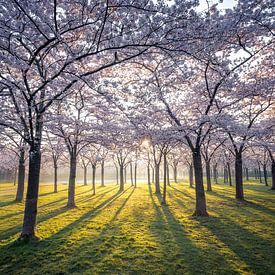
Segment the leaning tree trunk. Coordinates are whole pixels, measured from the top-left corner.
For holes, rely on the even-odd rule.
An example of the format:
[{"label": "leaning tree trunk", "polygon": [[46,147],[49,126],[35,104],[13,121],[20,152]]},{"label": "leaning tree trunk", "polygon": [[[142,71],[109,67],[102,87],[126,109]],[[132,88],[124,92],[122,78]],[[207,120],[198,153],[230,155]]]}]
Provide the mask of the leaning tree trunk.
[{"label": "leaning tree trunk", "polygon": [[57,193],[58,192],[57,181],[57,175],[58,167],[56,161],[54,161],[54,193]]},{"label": "leaning tree trunk", "polygon": [[76,163],[77,165],[76,158],[76,154],[73,152],[71,152],[70,155],[70,169],[69,180],[68,195],[68,199],[67,206],[70,207],[74,207],[76,206],[75,201],[75,190],[76,172]]},{"label": "leaning tree trunk", "polygon": [[192,188],[193,188],[194,181],[193,170],[193,166],[192,162],[189,166],[189,187]]},{"label": "leaning tree trunk", "polygon": [[22,148],[20,150],[19,160],[18,171],[18,183],[17,188],[16,199],[14,199],[18,202],[22,202],[24,195],[24,190],[25,172],[25,150],[26,149]]},{"label": "leaning tree trunk", "polygon": [[164,166],[163,182],[163,189],[162,204],[166,204],[166,195],[167,179],[167,160],[166,153],[163,154]]},{"label": "leaning tree trunk", "polygon": [[212,191],[211,177],[210,168],[210,161],[208,160],[204,163],[206,163],[206,171],[207,187],[207,191]]},{"label": "leaning tree trunk", "polygon": [[229,185],[232,186],[232,182],[231,169],[230,164],[231,163],[227,162],[227,169],[228,173]]},{"label": "leaning tree trunk", "polygon": [[41,161],[41,150],[40,152],[41,139],[38,139],[35,145],[31,146],[29,153],[29,164],[28,183],[25,206],[24,215],[23,227],[22,229],[21,238],[25,239],[29,239],[35,237],[36,220],[37,214],[38,193],[39,187],[39,181]]},{"label": "leaning tree trunk", "polygon": [[193,151],[193,159],[195,179],[196,202],[196,207],[195,211],[193,215],[196,216],[208,216],[208,214],[206,208],[206,201],[204,188],[203,181],[203,175],[202,162],[201,157],[200,148],[195,148]]},{"label": "leaning tree trunk", "polygon": [[88,166],[84,165],[84,184],[86,187],[87,183],[87,167]]},{"label": "leaning tree trunk", "polygon": [[119,168],[120,172],[120,189],[119,189],[121,192],[124,191],[124,169],[123,164],[120,164],[119,166],[120,170]]},{"label": "leaning tree trunk", "polygon": [[272,160],[271,170],[272,180],[272,185],[271,190],[275,190],[275,160]]},{"label": "leaning tree trunk", "polygon": [[236,191],[236,199],[240,200],[244,200],[243,185],[243,177],[242,160],[242,153],[241,151],[239,152],[235,152],[235,173]]},{"label": "leaning tree trunk", "polygon": [[92,181],[93,195],[97,194],[96,193],[95,181],[96,173],[96,165],[94,164],[92,164]]},{"label": "leaning tree trunk", "polygon": [[268,186],[267,177],[267,169],[265,168],[267,168],[265,163],[264,162],[263,168],[264,180],[265,186]]},{"label": "leaning tree trunk", "polygon": [[160,164],[156,164],[155,167],[155,192],[156,194],[160,194],[161,193],[160,190],[160,173],[159,175],[160,171]]},{"label": "leaning tree trunk", "polygon": [[105,186],[104,181],[104,159],[101,163],[101,187],[104,187]]},{"label": "leaning tree trunk", "polygon": [[151,184],[150,177],[150,165],[148,162],[147,167],[147,182],[149,186]]}]

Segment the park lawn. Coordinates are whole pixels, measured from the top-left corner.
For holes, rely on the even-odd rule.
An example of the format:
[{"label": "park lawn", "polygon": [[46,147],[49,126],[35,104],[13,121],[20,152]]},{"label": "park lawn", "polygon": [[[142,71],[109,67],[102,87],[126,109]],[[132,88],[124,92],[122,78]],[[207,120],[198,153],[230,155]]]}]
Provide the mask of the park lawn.
[{"label": "park lawn", "polygon": [[78,208],[66,209],[67,185],[60,185],[58,194],[52,193],[54,187],[43,185],[40,189],[38,221],[37,230],[40,240],[25,244],[16,241],[19,235],[22,223],[24,204],[14,202],[15,188],[11,185],[2,185],[0,192],[0,274],[240,274],[275,274],[275,192],[258,183],[245,183],[246,203],[237,203],[234,198],[234,187],[222,185],[213,185],[213,192],[207,192],[209,218],[192,217],[194,206],[194,189],[188,187],[187,183],[172,183],[167,192],[167,206],[162,205],[159,198],[154,193],[154,185],[139,184],[136,189],[127,184],[124,192],[118,193],[118,186],[109,184],[105,187],[97,187],[97,194],[92,196],[91,186],[76,185],[76,200]]}]

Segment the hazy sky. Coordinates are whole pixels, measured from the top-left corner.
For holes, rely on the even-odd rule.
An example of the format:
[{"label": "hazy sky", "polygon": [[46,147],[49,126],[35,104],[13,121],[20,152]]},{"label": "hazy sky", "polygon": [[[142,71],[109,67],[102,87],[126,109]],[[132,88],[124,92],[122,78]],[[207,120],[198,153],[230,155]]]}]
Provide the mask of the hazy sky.
[{"label": "hazy sky", "polygon": [[[237,0],[225,0],[221,1],[217,0],[208,0],[209,5],[211,6],[217,3],[218,3],[218,7],[222,9],[227,9],[232,8],[235,4],[236,6]],[[200,0],[200,7],[197,9],[200,11],[207,9],[207,0]],[[221,2],[223,3],[220,3]]]}]

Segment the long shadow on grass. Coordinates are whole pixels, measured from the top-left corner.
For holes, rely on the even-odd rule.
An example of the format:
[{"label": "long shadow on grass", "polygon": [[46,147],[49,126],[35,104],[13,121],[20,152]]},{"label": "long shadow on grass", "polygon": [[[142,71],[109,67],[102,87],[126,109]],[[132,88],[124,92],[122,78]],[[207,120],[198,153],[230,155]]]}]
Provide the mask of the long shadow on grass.
[{"label": "long shadow on grass", "polygon": [[272,265],[272,252],[270,251],[274,251],[274,245],[269,241],[264,240],[250,231],[235,223],[231,220],[216,218],[211,217],[209,222],[205,222],[198,219],[201,225],[205,227],[209,230],[222,242],[226,245],[241,259],[245,262],[252,272],[254,274],[272,274],[270,268]]},{"label": "long shadow on grass", "polygon": [[[208,270],[204,264],[206,256],[203,255],[202,250],[196,247],[188,237],[186,233],[182,224],[175,218],[173,214],[170,210],[168,206],[158,206],[156,203],[152,193],[151,187],[149,185],[149,192],[152,202],[156,214],[155,221],[151,227],[152,233],[158,237],[160,246],[161,246],[164,254],[168,261],[167,266],[173,269],[166,270],[165,274],[179,273],[198,274],[204,274]],[[177,253],[174,258],[170,258],[169,251],[171,251],[171,245],[174,253],[177,251]],[[157,195],[157,199],[161,202],[161,197]],[[170,267],[168,266],[171,262],[173,265]],[[167,229],[169,236],[165,233]],[[177,260],[178,264],[174,264]],[[167,239],[171,241],[167,242]],[[174,239],[174,244],[172,241]]]},{"label": "long shadow on grass", "polygon": [[239,207],[243,209],[246,208],[251,208],[256,210],[261,211],[264,213],[272,216],[275,217],[275,211],[264,206],[251,201],[246,201],[243,203],[238,202],[236,199],[228,196],[226,196],[215,191],[213,191],[212,190],[211,195],[221,198],[230,202],[234,205],[238,205]]},{"label": "long shadow on grass", "polygon": [[[193,198],[192,196],[187,193],[189,192],[185,192],[178,189],[173,186],[171,186],[169,187],[175,190],[175,191],[182,194],[190,199],[194,200],[194,196]],[[188,188],[190,188],[192,190],[189,186]]]}]

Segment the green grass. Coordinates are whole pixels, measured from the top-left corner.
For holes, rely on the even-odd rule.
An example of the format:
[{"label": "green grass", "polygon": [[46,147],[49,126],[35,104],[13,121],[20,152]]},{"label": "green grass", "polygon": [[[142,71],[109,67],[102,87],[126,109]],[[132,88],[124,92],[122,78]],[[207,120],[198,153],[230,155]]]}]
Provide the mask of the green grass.
[{"label": "green grass", "polygon": [[134,188],[127,185],[124,193],[118,193],[118,186],[97,187],[97,195],[92,196],[91,186],[76,186],[76,200],[78,209],[66,209],[67,185],[60,185],[58,195],[52,192],[52,186],[41,186],[40,190],[37,232],[41,240],[24,244],[16,242],[20,232],[23,216],[24,204],[14,203],[14,186],[6,184],[0,186],[0,274],[241,274],[275,274],[275,193],[259,183],[245,183],[245,194],[248,202],[243,204],[236,202],[234,198],[234,187],[222,185],[213,185],[213,192],[207,192],[208,211],[211,218],[192,218],[194,207],[194,189],[190,189],[186,183],[172,184],[168,187],[167,206],[161,205],[160,200],[154,193],[154,188],[144,184]]}]

